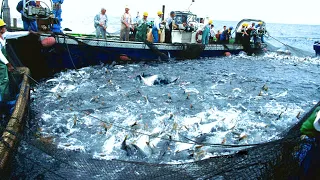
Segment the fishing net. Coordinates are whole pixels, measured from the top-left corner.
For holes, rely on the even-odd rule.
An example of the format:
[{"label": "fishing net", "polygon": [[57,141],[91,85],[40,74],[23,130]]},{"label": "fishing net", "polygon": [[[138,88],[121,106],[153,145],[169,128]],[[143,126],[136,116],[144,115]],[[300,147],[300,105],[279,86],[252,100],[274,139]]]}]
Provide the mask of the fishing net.
[{"label": "fishing net", "polygon": [[294,126],[281,134],[281,139],[253,146],[249,148],[240,150],[236,153],[230,155],[220,156],[191,163],[177,164],[152,164],[140,162],[132,162],[116,160],[100,160],[92,158],[92,155],[83,152],[73,151],[66,151],[58,148],[53,144],[51,139],[41,138],[37,138],[33,135],[34,130],[30,129],[32,122],[29,122],[27,126],[27,133],[20,137],[22,141],[17,153],[15,160],[12,164],[12,169],[16,170],[10,177],[14,179],[24,178],[33,179],[282,179],[295,178],[299,177],[301,158],[305,157],[301,153],[306,145],[310,144],[309,142],[300,140],[300,125],[309,117],[311,113],[319,104],[317,104],[310,112],[306,113],[304,117]]},{"label": "fishing net", "polygon": [[[300,174],[300,164],[305,155],[303,154],[305,145],[310,145],[310,142],[300,140],[300,126],[309,116],[314,108],[307,114],[297,124],[280,135],[281,139],[268,142],[257,145],[244,149],[238,150],[233,154],[215,157],[208,159],[190,163],[176,164],[153,164],[142,162],[132,162],[117,160],[103,160],[95,159],[88,152],[72,151],[67,151],[60,149],[54,144],[52,139],[38,136],[35,134],[37,126],[30,119],[27,123],[24,135],[14,134],[21,140],[21,144],[17,151],[11,167],[14,172],[6,177],[0,176],[4,179],[10,177],[13,179],[280,179],[297,178]],[[28,58],[27,53],[34,51],[41,51],[41,46],[39,42],[39,46],[32,47],[32,51],[25,46],[14,44],[15,49],[20,50],[19,55],[24,53]],[[43,53],[39,53],[36,57],[28,62],[35,67],[40,67],[43,59]],[[83,56],[70,54],[73,59],[82,57],[85,65],[85,57],[89,57],[90,54],[83,54]],[[87,48],[88,44],[84,41],[78,41],[82,48]],[[56,49],[53,51],[68,51],[68,45],[64,48],[60,49]],[[231,147],[221,145],[217,147],[232,149]],[[200,48],[196,51],[200,52],[204,49]],[[51,74],[43,69],[43,73]],[[187,52],[188,47],[184,48]],[[34,42],[34,39],[29,40]],[[5,126],[2,126],[3,131]]]},{"label": "fishing net", "polygon": [[[295,56],[300,57],[308,57],[313,56],[313,53],[310,52],[287,44],[269,35],[270,36],[265,36],[268,38],[266,43],[269,51],[273,52],[277,52],[279,54]],[[280,47],[275,45],[273,44],[280,44]]]}]

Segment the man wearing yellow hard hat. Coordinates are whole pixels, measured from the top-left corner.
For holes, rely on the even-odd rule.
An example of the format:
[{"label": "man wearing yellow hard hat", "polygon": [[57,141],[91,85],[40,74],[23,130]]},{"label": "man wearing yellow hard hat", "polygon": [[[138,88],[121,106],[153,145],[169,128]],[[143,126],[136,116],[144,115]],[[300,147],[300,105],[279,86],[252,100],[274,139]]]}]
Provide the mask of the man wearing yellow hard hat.
[{"label": "man wearing yellow hard hat", "polygon": [[160,25],[162,21],[163,12],[162,11],[158,11],[157,13],[158,17],[156,17],[154,21],[154,25],[152,31],[153,38],[153,42],[157,43],[158,41],[159,43],[159,35],[161,34]]},{"label": "man wearing yellow hard hat", "polygon": [[264,35],[266,32],[266,31],[263,26],[263,22],[260,21],[256,27],[257,30],[260,37],[262,43],[264,43]]},{"label": "man wearing yellow hard hat", "polygon": [[12,72],[15,68],[9,63],[7,53],[5,48],[6,46],[6,40],[9,39],[14,39],[25,36],[29,35],[30,32],[33,33],[35,32],[31,31],[26,31],[12,32],[8,32],[7,33],[6,24],[1,18],[0,21],[0,50],[1,48],[0,55],[0,101],[6,101],[10,100],[9,82],[8,71]]},{"label": "man wearing yellow hard hat", "polygon": [[135,38],[136,41],[144,42],[147,38],[148,20],[147,22],[148,14],[149,13],[145,12],[143,14],[143,18],[138,21],[137,24],[137,32]]},{"label": "man wearing yellow hard hat", "polygon": [[203,27],[202,32],[202,44],[206,44],[205,45],[209,43],[210,29],[211,24],[213,24],[213,20],[209,20],[208,24]]},{"label": "man wearing yellow hard hat", "polygon": [[120,40],[125,41],[129,41],[129,37],[130,29],[132,23],[132,19],[130,13],[129,15],[129,10],[130,10],[128,6],[125,6],[125,13],[122,15],[121,20],[121,27],[120,36]]}]

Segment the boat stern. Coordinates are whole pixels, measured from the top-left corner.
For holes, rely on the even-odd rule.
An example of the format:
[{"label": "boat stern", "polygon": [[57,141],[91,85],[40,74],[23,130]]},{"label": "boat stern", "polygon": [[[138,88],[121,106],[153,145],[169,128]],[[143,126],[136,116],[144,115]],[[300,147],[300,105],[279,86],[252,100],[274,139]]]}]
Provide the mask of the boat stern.
[{"label": "boat stern", "polygon": [[314,51],[315,49],[316,56],[320,56],[320,42],[318,41],[316,41],[313,46]]}]

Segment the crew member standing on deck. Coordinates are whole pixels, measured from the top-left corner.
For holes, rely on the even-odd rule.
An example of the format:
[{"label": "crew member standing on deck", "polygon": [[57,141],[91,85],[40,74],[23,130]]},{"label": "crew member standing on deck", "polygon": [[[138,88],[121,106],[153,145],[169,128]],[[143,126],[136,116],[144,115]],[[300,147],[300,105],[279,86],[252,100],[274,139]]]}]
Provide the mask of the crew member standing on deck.
[{"label": "crew member standing on deck", "polygon": [[[24,30],[29,31],[27,30],[31,30],[37,32],[38,30],[38,28],[37,23],[35,19],[30,19],[26,17],[25,16],[23,8],[23,1],[21,0],[17,5],[16,9],[20,14],[21,12],[21,16],[23,23]],[[33,1],[28,1],[28,4],[27,2],[26,7],[31,6],[32,6],[36,7],[36,3]]]},{"label": "crew member standing on deck", "polygon": [[53,12],[54,16],[57,20],[56,20],[51,28],[52,32],[56,32],[59,33],[63,32],[61,30],[61,23],[62,19],[61,15],[62,13],[61,4],[65,1],[63,0],[52,0],[53,4],[53,9],[52,14]]},{"label": "crew member standing on deck", "polygon": [[203,27],[202,32],[202,44],[208,45],[207,44],[209,43],[210,29],[211,25],[213,22],[213,20],[209,20],[209,23]]},{"label": "crew member standing on deck", "polygon": [[135,41],[138,41],[142,42],[146,41],[147,37],[148,21],[147,22],[148,14],[149,13],[145,12],[143,14],[143,18],[138,21],[137,23],[137,27],[135,28],[137,31],[136,35],[135,36]]},{"label": "crew member standing on deck", "polygon": [[159,41],[159,35],[161,34],[160,25],[161,21],[162,23],[162,17],[163,13],[162,11],[158,11],[157,13],[158,17],[156,17],[154,21],[154,25],[152,29],[153,38],[153,42],[156,43],[160,42]]},{"label": "crew member standing on deck", "polygon": [[6,25],[6,24],[1,18],[0,20],[0,50],[1,48],[0,55],[0,101],[9,101],[10,99],[9,82],[8,71],[10,71],[10,72],[14,70],[14,68],[9,62],[7,58],[7,55],[5,47],[6,47],[6,39],[13,39],[29,35],[29,33],[35,33],[32,31],[25,31],[11,32],[7,32]]},{"label": "crew member standing on deck", "polygon": [[108,20],[108,18],[106,14],[106,10],[107,9],[103,8],[101,9],[101,13],[96,15],[94,19],[94,26],[96,29],[96,38],[99,38],[100,36],[101,35],[103,39],[106,39],[106,32]]},{"label": "crew member standing on deck", "polygon": [[170,16],[171,17],[167,18],[166,24],[165,37],[165,42],[168,43],[172,43],[172,31],[173,29],[177,29],[177,25],[175,23],[175,12],[173,11],[170,12]]},{"label": "crew member standing on deck", "polygon": [[129,41],[129,39],[130,27],[132,23],[132,19],[130,14],[129,13],[129,8],[127,5],[125,8],[125,12],[122,16],[121,19],[121,23],[120,40],[123,41]]}]

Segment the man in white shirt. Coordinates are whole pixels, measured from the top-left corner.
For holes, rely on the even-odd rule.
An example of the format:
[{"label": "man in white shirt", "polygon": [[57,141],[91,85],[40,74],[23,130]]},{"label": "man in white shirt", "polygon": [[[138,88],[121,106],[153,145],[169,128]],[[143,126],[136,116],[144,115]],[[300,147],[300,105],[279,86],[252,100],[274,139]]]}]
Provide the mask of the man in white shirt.
[{"label": "man in white shirt", "polygon": [[6,24],[1,18],[0,21],[0,101],[8,101],[10,97],[8,71],[12,72],[13,70],[14,72],[14,67],[9,63],[6,50],[6,40],[9,39],[14,39],[25,36],[29,35],[31,33],[35,33],[32,31],[27,31],[11,32],[7,32],[6,28]]},{"label": "man in white shirt", "polygon": [[216,32],[214,28],[214,26],[215,25],[211,24],[210,31],[210,40],[213,41],[214,40],[216,36]]},{"label": "man in white shirt", "polygon": [[129,13],[129,8],[127,5],[125,8],[125,12],[122,16],[121,19],[121,23],[120,40],[123,41],[129,41],[129,39],[130,27],[132,23],[132,19],[130,14]]},{"label": "man in white shirt", "polygon": [[158,17],[156,17],[154,21],[154,25],[152,29],[153,38],[153,42],[156,43],[160,42],[159,41],[159,36],[161,33],[160,27],[160,23],[162,23],[162,19],[163,13],[162,11],[158,11],[157,13]]},{"label": "man in white shirt", "polygon": [[96,38],[99,38],[100,36],[101,35],[103,39],[106,39],[106,32],[108,20],[108,18],[106,14],[106,10],[107,9],[103,8],[101,9],[101,13],[96,15],[94,19],[94,25],[96,29]]}]

